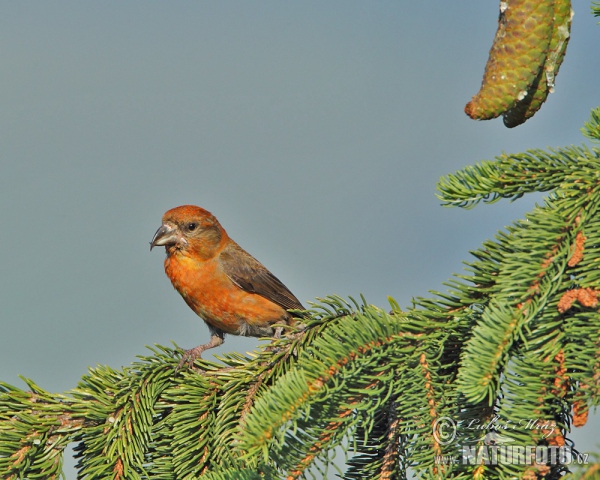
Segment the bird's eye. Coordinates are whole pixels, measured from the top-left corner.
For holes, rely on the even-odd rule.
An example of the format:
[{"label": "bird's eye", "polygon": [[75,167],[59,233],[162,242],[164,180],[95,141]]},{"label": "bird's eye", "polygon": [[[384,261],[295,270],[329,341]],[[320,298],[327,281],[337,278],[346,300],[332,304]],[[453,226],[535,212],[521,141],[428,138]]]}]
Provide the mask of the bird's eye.
[{"label": "bird's eye", "polygon": [[189,223],[188,222],[187,227],[188,231],[193,231],[197,228],[197,224],[193,222]]}]

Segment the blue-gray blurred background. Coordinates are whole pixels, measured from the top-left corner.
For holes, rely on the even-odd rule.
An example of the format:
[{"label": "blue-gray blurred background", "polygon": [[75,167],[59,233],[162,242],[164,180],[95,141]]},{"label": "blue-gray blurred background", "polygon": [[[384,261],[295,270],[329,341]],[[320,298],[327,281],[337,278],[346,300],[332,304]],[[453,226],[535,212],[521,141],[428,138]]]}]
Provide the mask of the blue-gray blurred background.
[{"label": "blue-gray blurred background", "polygon": [[[2,246],[0,253],[0,380],[21,386],[18,373],[31,378],[48,391],[62,391],[74,387],[90,365],[107,364],[117,368],[131,363],[148,345],[175,342],[188,348],[208,340],[207,328],[182,301],[163,272],[163,250],[149,252],[148,244],[165,210],[189,202],[213,211],[232,237],[276,274],[304,303],[329,294],[365,296],[368,302],[387,308],[388,294],[405,307],[413,297],[444,288],[442,282],[461,269],[471,250],[532,207],[541,197],[526,197],[513,204],[505,202],[468,211],[442,208],[434,190],[440,176],[500,153],[583,142],[579,129],[600,100],[600,57],[597,52],[600,28],[589,12],[589,3],[576,1],[571,41],[553,93],[537,115],[519,128],[507,130],[500,120],[476,123],[465,116],[463,106],[479,88],[497,22],[498,2],[489,1],[279,1],[251,2],[115,2],[3,2],[0,17],[0,219]],[[581,451],[595,450],[598,418],[573,434]],[[223,350],[253,350],[257,340],[228,337]],[[67,478],[75,478],[72,460],[68,461]]]}]

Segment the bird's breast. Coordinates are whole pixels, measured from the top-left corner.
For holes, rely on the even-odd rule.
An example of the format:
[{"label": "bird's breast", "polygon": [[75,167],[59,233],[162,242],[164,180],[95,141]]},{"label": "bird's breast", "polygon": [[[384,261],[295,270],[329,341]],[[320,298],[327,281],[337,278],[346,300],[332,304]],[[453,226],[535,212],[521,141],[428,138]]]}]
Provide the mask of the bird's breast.
[{"label": "bird's breast", "polygon": [[165,261],[165,271],[173,285],[193,311],[208,323],[230,334],[258,336],[265,336],[270,335],[270,324],[285,321],[290,315],[281,307],[259,295],[244,291],[232,282],[230,278],[225,274],[217,259],[199,262],[189,256],[179,255],[167,257]]}]

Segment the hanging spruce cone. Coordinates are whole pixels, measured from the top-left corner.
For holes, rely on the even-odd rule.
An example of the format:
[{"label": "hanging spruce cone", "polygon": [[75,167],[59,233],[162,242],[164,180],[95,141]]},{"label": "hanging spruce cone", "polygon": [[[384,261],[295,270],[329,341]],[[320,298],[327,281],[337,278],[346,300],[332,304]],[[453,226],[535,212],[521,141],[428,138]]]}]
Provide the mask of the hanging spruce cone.
[{"label": "hanging spruce cone", "polygon": [[549,93],[553,91],[555,77],[562,62],[570,34],[571,15],[571,5],[569,0],[544,1],[526,0],[510,0],[500,2],[499,25],[486,67],[481,89],[465,107],[465,113],[473,119],[485,120],[504,115],[504,123],[509,128],[519,125],[535,114]]}]

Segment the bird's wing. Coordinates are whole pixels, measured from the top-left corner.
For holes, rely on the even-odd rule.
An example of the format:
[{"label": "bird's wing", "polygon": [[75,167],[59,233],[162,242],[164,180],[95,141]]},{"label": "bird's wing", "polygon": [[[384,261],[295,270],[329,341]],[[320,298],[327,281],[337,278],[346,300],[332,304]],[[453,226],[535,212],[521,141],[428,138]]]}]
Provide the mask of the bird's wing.
[{"label": "bird's wing", "polygon": [[231,241],[224,250],[220,253],[219,260],[226,275],[240,288],[248,292],[257,294],[269,300],[285,309],[305,309],[298,300],[281,281],[277,278],[253,257],[240,247],[235,242]]}]

